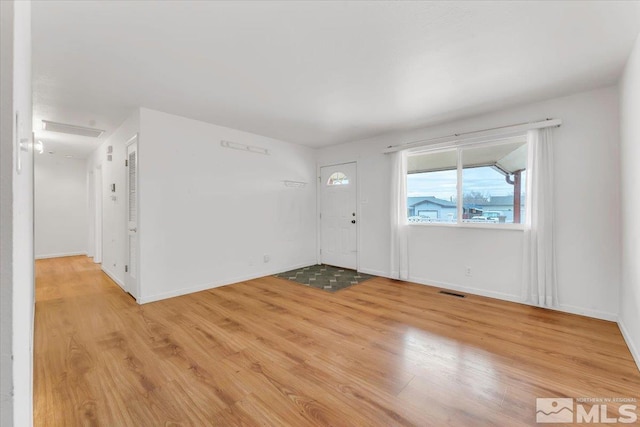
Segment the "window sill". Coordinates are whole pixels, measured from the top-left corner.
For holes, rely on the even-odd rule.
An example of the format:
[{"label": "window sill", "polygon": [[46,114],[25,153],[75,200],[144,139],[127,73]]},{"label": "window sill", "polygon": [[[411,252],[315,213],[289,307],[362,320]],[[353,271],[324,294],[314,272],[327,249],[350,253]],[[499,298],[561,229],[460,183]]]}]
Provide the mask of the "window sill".
[{"label": "window sill", "polygon": [[474,223],[408,223],[407,225],[411,227],[434,227],[457,228],[487,229],[495,230],[516,231],[525,231],[526,228],[524,224],[496,224]]}]

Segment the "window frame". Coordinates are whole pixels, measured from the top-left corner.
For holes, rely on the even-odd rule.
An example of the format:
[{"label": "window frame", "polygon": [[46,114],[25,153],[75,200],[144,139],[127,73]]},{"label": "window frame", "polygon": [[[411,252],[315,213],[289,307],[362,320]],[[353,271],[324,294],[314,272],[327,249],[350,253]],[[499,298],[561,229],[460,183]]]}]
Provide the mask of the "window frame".
[{"label": "window frame", "polygon": [[[345,174],[346,173],[340,171],[336,171],[329,176],[329,178],[325,184],[325,186],[333,187],[334,186],[342,186],[349,185],[351,180],[350,180],[349,176]],[[331,183],[332,180],[335,175],[336,179],[335,183]],[[341,175],[342,177],[339,176]],[[339,182],[338,180],[339,177]]]},{"label": "window frame", "polygon": [[[525,221],[520,223],[496,223],[462,222],[464,208],[463,195],[463,160],[462,153],[465,148],[481,148],[512,143],[523,138],[526,140],[527,148],[529,144],[526,133],[519,133],[503,137],[496,137],[488,139],[483,139],[479,141],[470,141],[462,143],[457,143],[445,146],[429,147],[423,147],[407,150],[407,157],[423,154],[426,154],[449,151],[456,151],[456,169],[457,173],[456,192],[456,203],[457,213],[456,222],[410,222],[405,219],[405,225],[413,227],[444,227],[505,230],[519,231],[523,231],[527,229],[528,216],[525,216]],[[527,182],[530,178],[529,174],[531,159],[527,155]],[[530,197],[529,192],[525,192],[525,207],[529,206],[530,202]],[[404,177],[405,181],[409,175],[408,171]]]}]

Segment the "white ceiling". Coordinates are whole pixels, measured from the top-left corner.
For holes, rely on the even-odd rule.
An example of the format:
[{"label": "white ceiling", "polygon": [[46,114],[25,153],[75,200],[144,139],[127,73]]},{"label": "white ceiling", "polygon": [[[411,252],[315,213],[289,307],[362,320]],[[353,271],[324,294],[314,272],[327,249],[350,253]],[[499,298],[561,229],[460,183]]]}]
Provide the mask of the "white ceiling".
[{"label": "white ceiling", "polygon": [[[33,51],[34,113],[37,136],[50,147],[82,156],[92,150],[138,105],[314,147],[336,144],[398,130],[408,129],[522,102],[532,101],[614,83],[619,76],[640,28],[640,2],[264,2],[38,1],[33,2]],[[42,119],[100,128],[109,131],[100,140],[74,139],[39,131]]]}]

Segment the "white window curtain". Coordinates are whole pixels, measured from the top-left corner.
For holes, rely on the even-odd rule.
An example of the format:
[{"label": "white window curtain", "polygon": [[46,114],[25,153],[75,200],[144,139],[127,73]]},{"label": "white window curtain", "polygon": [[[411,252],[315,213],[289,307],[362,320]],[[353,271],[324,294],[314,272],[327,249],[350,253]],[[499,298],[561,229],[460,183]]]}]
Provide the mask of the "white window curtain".
[{"label": "white window curtain", "polygon": [[392,278],[404,280],[408,280],[408,237],[407,214],[407,189],[406,185],[407,167],[407,155],[406,151],[399,151],[391,154],[391,205],[391,239],[390,246],[391,252],[390,269]]},{"label": "white window curtain", "polygon": [[527,131],[529,164],[526,187],[529,202],[526,207],[526,224],[524,238],[524,252],[523,281],[526,300],[535,305],[545,307],[556,307],[558,303],[558,298],[556,274],[556,257],[554,243],[554,230],[553,211],[554,189],[552,145],[552,128],[543,128]]}]

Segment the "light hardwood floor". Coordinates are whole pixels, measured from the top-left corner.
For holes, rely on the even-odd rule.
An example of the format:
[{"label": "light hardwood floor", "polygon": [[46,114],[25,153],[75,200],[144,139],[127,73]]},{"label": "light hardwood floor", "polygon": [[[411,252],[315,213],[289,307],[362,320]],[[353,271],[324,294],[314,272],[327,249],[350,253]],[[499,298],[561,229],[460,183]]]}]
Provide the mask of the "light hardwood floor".
[{"label": "light hardwood floor", "polygon": [[472,295],[464,299],[438,294],[437,288],[377,278],[333,294],[271,276],[140,306],[84,256],[37,261],[35,344],[35,426],[166,426],[172,425],[368,426],[485,426],[535,425],[535,397],[640,397],[640,375],[616,324]]}]

